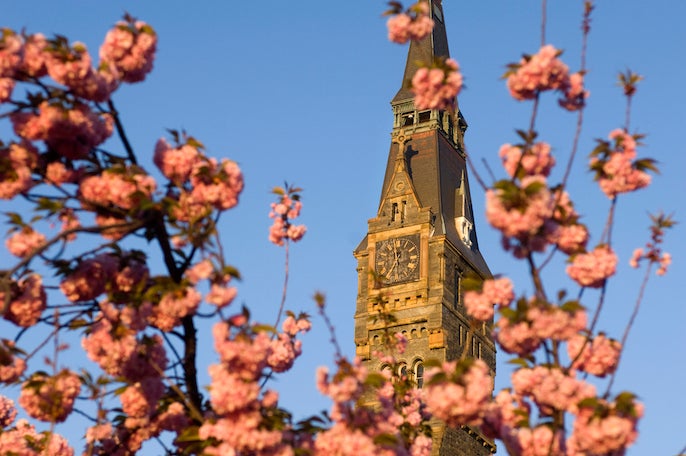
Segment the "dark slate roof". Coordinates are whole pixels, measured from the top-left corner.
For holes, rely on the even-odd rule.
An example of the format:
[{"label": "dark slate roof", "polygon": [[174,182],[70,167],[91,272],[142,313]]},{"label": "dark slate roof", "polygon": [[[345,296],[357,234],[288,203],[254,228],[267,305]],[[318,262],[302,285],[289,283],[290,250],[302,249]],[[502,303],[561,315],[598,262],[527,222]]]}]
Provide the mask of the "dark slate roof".
[{"label": "dark slate roof", "polygon": [[[407,170],[412,180],[421,207],[430,207],[432,213],[436,215],[434,235],[445,235],[452,245],[478,270],[488,273],[489,269],[479,250],[475,227],[471,235],[472,247],[467,247],[462,241],[457,231],[455,218],[463,216],[474,223],[466,160],[438,129],[421,134],[416,134],[405,146],[405,155],[407,159]],[[390,150],[381,196],[385,195],[391,182],[395,170],[394,163],[400,146],[396,143],[392,143]]]}]

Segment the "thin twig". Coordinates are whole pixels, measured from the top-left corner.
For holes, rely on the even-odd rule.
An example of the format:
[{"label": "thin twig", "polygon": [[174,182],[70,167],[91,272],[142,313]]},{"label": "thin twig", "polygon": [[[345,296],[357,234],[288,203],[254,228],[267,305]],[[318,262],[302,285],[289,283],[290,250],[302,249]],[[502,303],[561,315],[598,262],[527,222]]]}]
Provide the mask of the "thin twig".
[{"label": "thin twig", "polygon": [[621,357],[626,348],[626,342],[635,320],[638,314],[645,290],[650,277],[650,275],[652,268],[652,263],[649,263],[645,273],[634,308],[621,340],[620,342],[621,348],[617,360],[617,368],[611,375],[604,397],[608,397],[612,386],[614,382],[619,369]]},{"label": "thin twig", "polygon": [[[287,295],[288,284],[289,276],[289,242],[287,238],[285,241],[285,254],[284,277],[284,281],[282,291],[282,295],[280,304],[277,315],[276,321],[274,325],[275,331],[279,331],[278,330],[278,326],[283,313],[286,301]],[[272,338],[276,337],[276,332],[275,332]]]}]

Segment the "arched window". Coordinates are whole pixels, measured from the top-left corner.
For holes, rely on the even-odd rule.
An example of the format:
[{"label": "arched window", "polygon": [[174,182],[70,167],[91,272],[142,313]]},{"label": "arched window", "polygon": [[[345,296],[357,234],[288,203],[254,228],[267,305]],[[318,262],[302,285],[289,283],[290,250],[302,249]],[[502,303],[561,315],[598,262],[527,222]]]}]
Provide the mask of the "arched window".
[{"label": "arched window", "polygon": [[414,373],[413,371],[415,382],[416,382],[417,388],[421,389],[423,387],[424,375],[424,369],[423,362],[420,360],[415,363],[414,368]]},{"label": "arched window", "polygon": [[401,378],[405,377],[409,374],[408,373],[407,365],[404,363],[399,366],[399,368],[398,373],[400,377]]}]

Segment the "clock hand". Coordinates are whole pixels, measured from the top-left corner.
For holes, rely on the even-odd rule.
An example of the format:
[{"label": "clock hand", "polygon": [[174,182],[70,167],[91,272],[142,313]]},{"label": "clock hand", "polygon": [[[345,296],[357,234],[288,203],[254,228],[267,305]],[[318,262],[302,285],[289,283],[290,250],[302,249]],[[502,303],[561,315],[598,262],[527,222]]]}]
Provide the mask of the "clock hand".
[{"label": "clock hand", "polygon": [[394,268],[398,265],[398,263],[397,259],[396,259],[391,267],[386,274],[386,277],[390,279],[391,272],[392,272]]}]

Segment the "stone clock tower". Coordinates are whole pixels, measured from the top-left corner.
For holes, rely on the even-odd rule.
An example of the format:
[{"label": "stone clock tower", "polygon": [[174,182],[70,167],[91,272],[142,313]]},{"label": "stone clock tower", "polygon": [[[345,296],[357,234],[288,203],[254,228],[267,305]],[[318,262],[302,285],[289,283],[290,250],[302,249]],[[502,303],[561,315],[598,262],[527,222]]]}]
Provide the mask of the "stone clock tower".
[{"label": "stone clock tower", "polygon": [[[460,111],[416,110],[409,87],[418,62],[449,55],[441,0],[425,0],[430,2],[432,19],[436,22],[432,34],[420,42],[411,42],[402,85],[391,102],[394,118],[389,155],[377,215],[369,220],[367,234],[354,252],[357,261],[358,287],[355,320],[355,336],[356,352],[370,370],[381,370],[385,367],[372,355],[383,347],[384,324],[374,318],[382,308],[393,313],[395,319],[390,328],[391,332],[404,334],[408,340],[407,351],[402,355],[403,373],[413,376],[419,387],[423,384],[424,362],[429,359],[450,360],[459,358],[466,349],[468,356],[482,358],[495,374],[495,349],[488,325],[476,326],[466,314],[462,299],[461,280],[470,273],[487,279],[490,272],[480,252],[474,222],[463,139],[467,125]],[[438,421],[432,423],[434,439],[434,454],[474,456],[495,453],[495,446],[475,429],[466,426],[461,429],[450,429]]]}]

